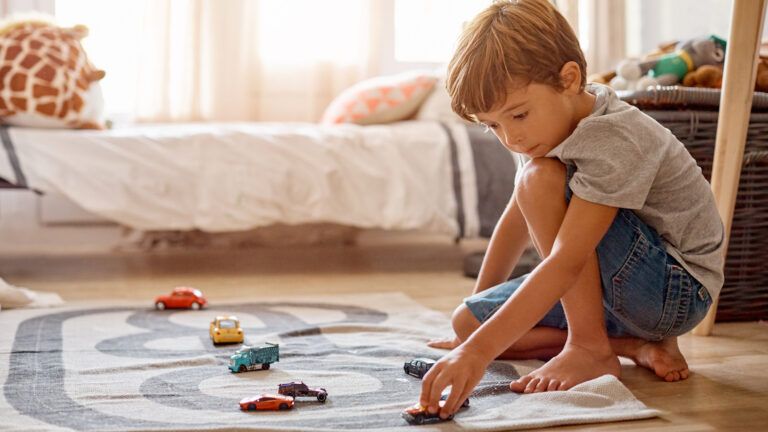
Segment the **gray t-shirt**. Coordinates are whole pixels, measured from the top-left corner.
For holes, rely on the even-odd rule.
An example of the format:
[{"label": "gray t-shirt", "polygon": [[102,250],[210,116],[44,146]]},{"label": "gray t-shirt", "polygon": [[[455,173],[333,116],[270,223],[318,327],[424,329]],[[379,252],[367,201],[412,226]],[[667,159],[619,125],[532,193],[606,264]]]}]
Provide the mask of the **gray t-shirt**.
[{"label": "gray t-shirt", "polygon": [[636,108],[618,99],[613,90],[606,86],[590,84],[586,90],[597,97],[592,113],[580,121],[573,133],[546,155],[576,166],[576,170],[569,184],[574,194],[587,201],[634,211],[638,217],[660,234],[669,253],[714,296],[718,295],[723,285],[724,229],[710,187],[696,162],[683,145],[670,131]]}]

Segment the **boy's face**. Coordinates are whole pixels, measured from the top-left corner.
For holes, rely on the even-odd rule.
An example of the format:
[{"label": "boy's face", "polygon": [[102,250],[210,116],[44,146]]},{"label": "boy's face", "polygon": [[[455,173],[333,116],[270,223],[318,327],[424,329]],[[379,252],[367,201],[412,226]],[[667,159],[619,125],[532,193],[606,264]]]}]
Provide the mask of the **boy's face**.
[{"label": "boy's face", "polygon": [[567,90],[560,92],[548,85],[531,83],[529,85],[515,88],[509,92],[505,101],[489,112],[476,114],[477,119],[494,133],[505,147],[511,151],[524,154],[532,158],[543,157],[570,135],[580,120],[572,92]]}]

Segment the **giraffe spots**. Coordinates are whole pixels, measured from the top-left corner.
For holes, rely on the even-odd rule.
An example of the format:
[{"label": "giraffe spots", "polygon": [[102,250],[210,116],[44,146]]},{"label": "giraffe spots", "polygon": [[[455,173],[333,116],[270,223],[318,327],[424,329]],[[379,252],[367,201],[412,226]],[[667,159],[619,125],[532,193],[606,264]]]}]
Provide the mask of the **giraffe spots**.
[{"label": "giraffe spots", "polygon": [[0,68],[0,87],[5,83],[6,75],[12,70],[11,66],[4,66]]},{"label": "giraffe spots", "polygon": [[48,82],[52,82],[54,77],[56,73],[55,69],[48,65],[44,65],[34,76]]},{"label": "giraffe spots", "polygon": [[21,46],[17,45],[13,45],[9,47],[8,47],[6,51],[5,60],[13,60],[18,56],[21,51]]},{"label": "giraffe spots", "polygon": [[30,69],[40,61],[41,59],[40,57],[34,54],[27,54],[24,58],[21,63],[21,66],[25,68]]},{"label": "giraffe spots", "polygon": [[100,122],[98,110],[85,110],[92,103],[101,105],[98,94],[89,91],[94,82],[104,77],[104,71],[95,69],[88,59],[79,39],[87,35],[87,27],[61,28],[47,22],[22,20],[6,26],[0,36],[0,91],[0,122],[25,126],[28,118],[15,115],[23,112],[38,117],[60,120],[61,127],[76,127],[83,124],[96,125]]},{"label": "giraffe spots", "polygon": [[56,96],[60,93],[56,88],[49,86],[35,84],[33,87],[33,97],[38,98],[49,96]]},{"label": "giraffe spots", "polygon": [[64,61],[62,60],[58,57],[53,55],[49,55],[48,58],[49,61],[55,65],[55,66],[60,67],[64,65]]},{"label": "giraffe spots", "polygon": [[16,97],[11,97],[10,100],[12,105],[16,108],[22,111],[25,111],[27,107],[27,102],[26,98]]},{"label": "giraffe spots", "polygon": [[35,111],[46,116],[55,116],[56,108],[56,103],[50,102],[52,103],[37,104]]},{"label": "giraffe spots", "polygon": [[78,112],[82,109],[83,105],[83,101],[81,97],[76,93],[72,95],[72,101],[73,109]]},{"label": "giraffe spots", "polygon": [[17,92],[24,91],[26,88],[27,76],[21,73],[15,73],[12,77],[10,82],[10,86],[11,90]]}]

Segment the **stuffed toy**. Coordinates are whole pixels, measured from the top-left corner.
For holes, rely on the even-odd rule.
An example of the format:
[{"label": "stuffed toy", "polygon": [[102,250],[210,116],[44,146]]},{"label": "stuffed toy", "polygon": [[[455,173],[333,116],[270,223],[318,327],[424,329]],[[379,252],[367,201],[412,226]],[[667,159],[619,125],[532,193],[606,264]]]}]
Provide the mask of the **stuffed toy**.
[{"label": "stuffed toy", "polygon": [[704,65],[711,65],[715,66],[722,65],[725,56],[726,42],[716,36],[707,36],[680,42],[676,47],[675,51],[641,62],[634,60],[625,60],[616,67],[616,75],[610,82],[611,86],[619,90],[627,90],[644,89],[650,86],[663,85],[672,85],[681,82],[687,73],[695,70]]},{"label": "stuffed toy", "polygon": [[[685,86],[695,87],[718,88],[722,88],[723,71],[723,67],[708,65],[704,65],[696,70],[688,73],[683,80],[682,84]],[[763,59],[758,62],[755,83],[755,91],[764,92],[768,92],[768,60]]]},{"label": "stuffed toy", "polygon": [[59,128],[102,128],[103,99],[98,81],[105,76],[104,71],[96,69],[89,61],[79,41],[89,33],[84,25],[71,28],[62,28],[44,20],[37,18],[11,21],[0,25],[0,122],[16,126]]},{"label": "stuffed toy", "polygon": [[715,88],[722,88],[723,71],[722,67],[711,65],[704,65],[695,70],[687,73],[683,79],[682,84],[683,86],[692,87]]}]

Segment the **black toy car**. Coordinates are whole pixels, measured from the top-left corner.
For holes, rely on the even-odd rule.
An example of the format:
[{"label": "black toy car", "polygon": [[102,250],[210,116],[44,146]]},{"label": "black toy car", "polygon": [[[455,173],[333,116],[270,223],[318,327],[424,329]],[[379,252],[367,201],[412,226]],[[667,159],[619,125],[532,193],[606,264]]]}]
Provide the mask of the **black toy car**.
[{"label": "black toy car", "polygon": [[[444,421],[449,421],[453,419],[454,415],[450,415],[444,420],[439,417],[439,411],[434,414],[429,413],[426,408],[417,403],[416,404],[404,410],[401,415],[409,424],[418,425],[426,423],[434,423]],[[469,399],[466,398],[458,410],[469,408]],[[441,397],[439,405],[442,410],[448,395],[446,394]]]},{"label": "black toy car", "polygon": [[316,397],[319,402],[325,402],[327,398],[327,391],[323,388],[313,388],[309,387],[301,381],[296,381],[294,382],[279,384],[278,388],[278,392],[280,395],[291,396],[295,398],[300,397]]},{"label": "black toy car", "polygon": [[421,379],[437,361],[431,359],[425,358],[417,358],[404,363],[404,369],[405,373]]}]

